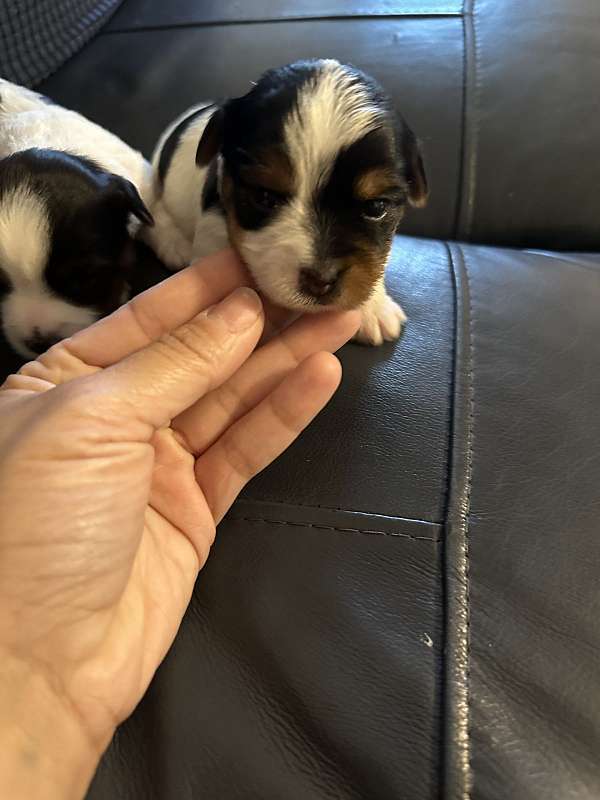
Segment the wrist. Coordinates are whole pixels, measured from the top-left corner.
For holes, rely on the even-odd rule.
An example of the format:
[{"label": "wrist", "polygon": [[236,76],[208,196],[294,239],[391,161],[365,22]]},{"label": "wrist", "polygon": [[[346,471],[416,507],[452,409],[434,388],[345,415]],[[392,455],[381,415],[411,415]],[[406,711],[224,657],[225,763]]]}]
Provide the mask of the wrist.
[{"label": "wrist", "polygon": [[91,740],[76,712],[70,706],[68,701],[52,688],[50,680],[41,672],[24,663],[2,654],[0,662],[0,783],[0,796],[18,800],[79,800],[84,797],[101,755],[110,740],[95,742]]}]

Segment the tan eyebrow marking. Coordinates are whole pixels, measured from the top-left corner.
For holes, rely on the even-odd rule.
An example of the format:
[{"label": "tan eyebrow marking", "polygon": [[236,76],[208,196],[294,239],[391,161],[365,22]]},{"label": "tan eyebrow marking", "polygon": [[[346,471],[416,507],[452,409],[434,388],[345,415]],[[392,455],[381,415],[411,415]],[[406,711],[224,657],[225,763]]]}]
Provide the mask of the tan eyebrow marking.
[{"label": "tan eyebrow marking", "polygon": [[294,190],[294,173],[292,165],[286,153],[279,149],[267,149],[262,151],[254,164],[246,165],[240,169],[244,179],[250,183],[273,191],[282,195],[291,195]]},{"label": "tan eyebrow marking", "polygon": [[399,187],[398,182],[398,176],[388,169],[384,168],[377,168],[368,170],[357,177],[354,186],[354,191],[358,199],[363,200],[368,200],[377,198],[383,196],[392,191],[397,191]]}]

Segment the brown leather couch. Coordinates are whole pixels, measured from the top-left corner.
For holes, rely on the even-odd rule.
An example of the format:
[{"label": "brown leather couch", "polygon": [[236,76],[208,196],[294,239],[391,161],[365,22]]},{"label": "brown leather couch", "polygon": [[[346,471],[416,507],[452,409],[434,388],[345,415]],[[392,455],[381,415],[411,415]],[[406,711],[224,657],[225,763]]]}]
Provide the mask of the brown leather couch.
[{"label": "brown leather couch", "polygon": [[176,641],[138,710],[119,731],[89,792],[90,800],[538,800],[598,800],[600,793],[600,10],[596,0],[243,0],[126,0],[98,36],[40,86],[50,97],[82,111],[149,153],[163,125],[196,100],[243,92],[263,69],[301,57],[330,56],[355,63],[381,80],[423,141],[432,194],[428,210],[411,215],[394,247],[390,283],[410,318],[401,342],[375,349],[349,345],[343,350],[344,382],[334,401],[290,451],[250,485],[223,524]]}]

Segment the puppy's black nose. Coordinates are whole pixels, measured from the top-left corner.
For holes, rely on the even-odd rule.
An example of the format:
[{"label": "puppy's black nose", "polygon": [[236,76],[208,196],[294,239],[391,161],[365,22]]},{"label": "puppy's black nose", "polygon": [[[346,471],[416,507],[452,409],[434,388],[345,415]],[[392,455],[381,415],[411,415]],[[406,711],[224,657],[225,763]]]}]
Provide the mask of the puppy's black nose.
[{"label": "puppy's black nose", "polygon": [[25,346],[34,353],[39,354],[43,353],[63,338],[55,334],[43,334],[36,329],[31,337],[27,338],[24,342]]},{"label": "puppy's black nose", "polygon": [[318,271],[313,269],[303,268],[300,272],[300,287],[301,291],[316,298],[323,298],[330,294],[334,289],[337,283],[339,275],[324,275]]}]

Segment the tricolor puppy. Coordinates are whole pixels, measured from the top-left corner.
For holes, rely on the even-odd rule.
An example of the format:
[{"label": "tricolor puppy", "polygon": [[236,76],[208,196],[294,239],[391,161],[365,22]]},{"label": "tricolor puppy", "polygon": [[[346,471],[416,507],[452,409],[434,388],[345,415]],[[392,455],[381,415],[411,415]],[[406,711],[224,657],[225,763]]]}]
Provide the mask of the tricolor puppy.
[{"label": "tricolor puppy", "polygon": [[152,191],[152,169],[146,160],[116,137],[78,114],[50,103],[46,98],[0,79],[0,316],[4,335],[12,347],[23,357],[31,358],[109,312],[129,298],[129,274],[135,259],[132,216],[151,226],[152,218],[140,195]]},{"label": "tricolor puppy", "polygon": [[357,339],[373,344],[398,337],[405,318],[401,308],[385,293],[384,274],[392,239],[407,205],[422,207],[427,201],[427,186],[421,155],[414,134],[394,110],[380,86],[360,71],[332,60],[302,61],[266,72],[247,95],[218,105],[196,106],[181,116],[164,132],[153,157],[155,176],[154,228],[143,234],[167,266],[180,269],[194,259],[232,243],[250,269],[258,287],[272,301],[287,308],[310,312],[328,308],[362,308],[364,318]]}]

